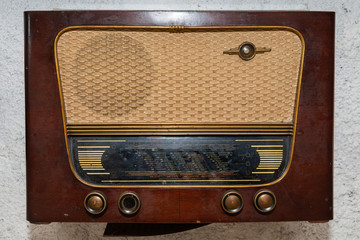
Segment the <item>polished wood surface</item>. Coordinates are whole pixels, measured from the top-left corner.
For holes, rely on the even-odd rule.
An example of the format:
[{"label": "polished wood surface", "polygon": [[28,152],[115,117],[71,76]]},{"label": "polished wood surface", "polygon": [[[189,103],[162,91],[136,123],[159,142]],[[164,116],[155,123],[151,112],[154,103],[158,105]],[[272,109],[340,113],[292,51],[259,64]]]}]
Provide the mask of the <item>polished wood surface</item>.
[{"label": "polished wood surface", "polygon": [[[184,222],[195,223],[249,221],[292,221],[296,220],[319,221],[333,219],[333,117],[334,65],[334,34],[335,14],[331,12],[190,12],[143,11],[59,11],[55,12],[25,12],[26,130],[27,182],[27,219],[31,222],[75,221],[80,222],[163,222],[180,223]],[[216,188],[183,189],[179,188],[107,189],[95,189],[84,185],[76,180],[70,168],[66,151],[59,93],[54,58],[54,39],[58,32],[65,27],[82,25],[140,25],[144,26],[163,25],[207,26],[288,26],[299,30],[305,39],[306,49],[295,146],[293,160],[290,170],[282,182],[266,187],[276,195],[276,208],[269,214],[260,214],[253,205],[253,196],[260,188],[235,188],[243,197],[244,207],[238,215],[228,215],[222,210],[220,201],[224,193],[230,189]],[[123,216],[116,206],[120,194],[128,190],[136,191],[141,199],[141,208],[138,214],[132,217]],[[107,195],[108,207],[104,213],[98,216],[91,216],[84,208],[84,199],[92,190],[100,190]]]}]

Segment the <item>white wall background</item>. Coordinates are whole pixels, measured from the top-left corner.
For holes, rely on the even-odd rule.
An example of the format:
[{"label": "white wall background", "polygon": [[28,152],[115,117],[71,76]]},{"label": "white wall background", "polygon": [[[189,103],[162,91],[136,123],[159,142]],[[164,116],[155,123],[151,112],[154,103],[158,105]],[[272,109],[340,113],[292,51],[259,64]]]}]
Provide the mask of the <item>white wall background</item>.
[{"label": "white wall background", "polygon": [[26,221],[25,180],[25,134],[24,109],[23,10],[50,10],[54,8],[69,9],[86,9],[133,10],[305,10],[336,11],[336,77],[335,100],[335,137],[334,182],[334,220],[324,224],[312,224],[304,222],[257,223],[212,224],[186,232],[162,236],[155,236],[150,239],[298,239],[360,239],[360,179],[358,171],[360,164],[360,137],[360,109],[359,105],[360,79],[360,1],[356,0],[248,0],[240,1],[202,0],[168,1],[142,0],[138,1],[108,0],[85,0],[81,1],[69,0],[0,0],[0,188],[0,239],[101,239],[106,224],[53,223],[48,225],[36,225],[30,224]]}]

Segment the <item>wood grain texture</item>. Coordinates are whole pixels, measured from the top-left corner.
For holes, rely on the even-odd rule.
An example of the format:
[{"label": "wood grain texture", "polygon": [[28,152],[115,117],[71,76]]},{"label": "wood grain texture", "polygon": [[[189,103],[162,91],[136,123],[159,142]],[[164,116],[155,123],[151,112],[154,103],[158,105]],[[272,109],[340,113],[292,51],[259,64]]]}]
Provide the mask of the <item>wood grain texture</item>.
[{"label": "wood grain texture", "polygon": [[[248,221],[290,221],[301,220],[316,221],[333,219],[333,183],[333,107],[334,75],[334,34],[335,14],[331,12],[221,12],[105,11],[94,12],[88,11],[59,11],[57,12],[25,12],[25,19],[26,137],[27,172],[27,219],[31,222],[53,222],[57,221],[98,222],[221,222]],[[211,26],[288,26],[297,29],[304,36],[306,47],[295,147],[292,165],[286,177],[280,182],[267,188],[274,192],[277,198],[277,207],[271,214],[265,215],[258,213],[253,206],[252,197],[259,188],[245,188],[235,189],[242,194],[244,201],[244,208],[239,215],[229,216],[222,211],[220,204],[221,195],[228,190],[220,188],[210,189],[99,189],[107,195],[109,205],[105,213],[97,217],[89,216],[83,208],[84,197],[94,189],[86,186],[77,181],[70,170],[66,151],[53,49],[54,40],[58,32],[65,27],[83,25],[140,25],[147,26],[160,25]],[[117,208],[118,197],[125,190],[135,190],[142,199],[142,207],[137,215],[129,218],[121,215]]]}]

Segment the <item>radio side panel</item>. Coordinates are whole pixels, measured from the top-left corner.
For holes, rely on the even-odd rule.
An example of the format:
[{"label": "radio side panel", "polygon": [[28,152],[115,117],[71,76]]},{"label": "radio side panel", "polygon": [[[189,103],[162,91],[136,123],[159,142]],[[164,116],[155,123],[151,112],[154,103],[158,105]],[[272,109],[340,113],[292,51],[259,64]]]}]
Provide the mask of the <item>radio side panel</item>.
[{"label": "radio side panel", "polygon": [[[27,219],[32,223],[51,222],[209,222],[284,221],[325,221],[333,218],[333,114],[334,92],[334,34],[335,14],[331,12],[180,12],[154,11],[57,11],[55,12],[25,12],[25,64],[26,132],[27,196]],[[275,193],[277,202],[275,210],[269,214],[262,214],[256,211],[253,202],[254,194],[263,187],[232,188],[228,187],[202,188],[183,188],[179,187],[157,188],[148,187],[112,188],[90,187],[77,180],[70,168],[66,146],[54,52],[54,44],[57,34],[67,26],[166,26],[173,25],[196,26],[284,26],[294,28],[302,34],[306,44],[295,142],[292,162],[288,173],[279,183],[265,187]],[[119,196],[127,190],[136,192],[141,198],[141,209],[137,215],[130,217],[122,216],[117,207]],[[92,190],[99,190],[107,196],[108,204],[107,210],[101,215],[93,217],[84,210],[84,199]],[[244,207],[238,215],[228,215],[221,208],[221,198],[227,190],[236,190],[243,196]]]}]

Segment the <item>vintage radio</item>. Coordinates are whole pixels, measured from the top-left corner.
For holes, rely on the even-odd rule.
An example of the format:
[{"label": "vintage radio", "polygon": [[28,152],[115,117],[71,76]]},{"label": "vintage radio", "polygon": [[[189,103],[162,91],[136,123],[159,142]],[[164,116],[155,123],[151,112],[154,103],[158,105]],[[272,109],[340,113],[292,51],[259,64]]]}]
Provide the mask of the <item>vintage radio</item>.
[{"label": "vintage radio", "polygon": [[34,223],[58,221],[144,223],[195,223],[249,221],[325,221],[332,219],[333,107],[334,50],[334,12],[190,12],[156,11],[53,11],[49,12],[25,12],[26,129],[27,173],[27,219]]}]

